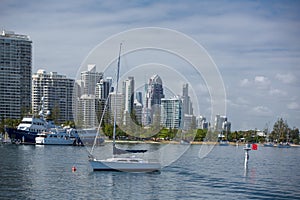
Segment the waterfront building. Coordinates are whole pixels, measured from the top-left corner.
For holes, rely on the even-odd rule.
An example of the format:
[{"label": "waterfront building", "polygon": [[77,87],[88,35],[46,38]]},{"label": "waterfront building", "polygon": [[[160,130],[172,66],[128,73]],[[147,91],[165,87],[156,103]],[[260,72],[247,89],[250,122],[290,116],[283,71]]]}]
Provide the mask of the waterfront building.
[{"label": "waterfront building", "polygon": [[187,84],[183,84],[182,93],[182,98],[181,96],[182,102],[182,111],[183,109],[182,115],[183,113],[182,121],[183,129],[186,130],[191,129],[192,122],[195,122],[191,120],[195,120],[193,114],[193,108],[192,104],[191,99],[188,92],[188,84],[186,83]]},{"label": "waterfront building", "polygon": [[209,123],[206,121],[206,117],[202,116],[198,116],[196,119],[196,128],[199,129],[208,129],[208,127]]},{"label": "waterfront building", "polygon": [[[77,96],[75,111],[76,109],[75,117],[77,125],[80,125],[81,127],[88,128],[93,128],[98,126],[97,121],[97,116],[96,109],[97,105],[96,100],[96,94],[99,99],[100,95],[99,87],[96,87],[100,84],[102,77],[103,79],[103,73],[99,72],[96,71],[96,65],[94,64],[89,64],[86,71],[82,71],[81,74],[80,81],[79,79],[76,83],[76,87],[77,91],[75,93],[76,98]],[[105,90],[103,93],[103,97],[105,96]]]},{"label": "waterfront building", "polygon": [[196,117],[193,115],[184,114],[183,117],[183,130],[187,130],[196,129]]},{"label": "waterfront building", "polygon": [[157,75],[153,75],[149,80],[149,82],[147,86],[146,99],[144,112],[144,125],[148,125],[154,122],[155,121],[160,121],[159,117],[160,115],[160,111],[161,99],[164,98],[163,87],[161,78]]},{"label": "waterfront building", "polygon": [[192,115],[193,115],[193,108],[192,104],[188,91],[188,83],[184,84],[183,85],[182,99],[183,109],[183,114]]},{"label": "waterfront building", "polygon": [[136,92],[136,99],[143,107],[143,103],[142,92]]},{"label": "waterfront building", "polygon": [[221,133],[222,132],[227,131],[225,132],[230,132],[231,127],[231,123],[229,121],[228,123],[227,116],[216,115],[215,120],[215,122],[214,127],[216,131]]},{"label": "waterfront building", "polygon": [[[109,116],[108,118],[109,108],[109,104],[107,103],[107,99],[109,97],[109,93],[112,92],[112,78],[110,77],[108,77],[105,79],[102,78],[96,85],[96,113],[98,122],[100,123],[101,118],[104,111],[106,111],[105,115],[108,116],[103,118],[105,124],[110,122]],[[104,107],[106,106],[106,108]]]},{"label": "waterfront building", "polygon": [[127,121],[131,119],[128,118],[131,118],[131,114],[133,110],[134,106],[134,86],[135,82],[134,81],[134,77],[128,77],[123,83],[122,92],[124,96],[124,115],[123,124],[126,125]]},{"label": "waterfront building", "polygon": [[138,124],[142,124],[142,115],[143,107],[141,103],[136,99],[135,98],[134,105],[134,109],[136,120]]},{"label": "waterfront building", "polygon": [[134,77],[127,77],[129,78],[124,81],[123,82],[123,86],[122,90],[124,95],[124,111],[130,113],[132,112],[134,101]]},{"label": "waterfront building", "polygon": [[94,64],[89,64],[87,67],[87,71],[85,71],[81,72],[81,80],[82,82],[81,95],[85,94],[90,95],[95,95],[96,88],[97,82],[98,84],[103,77],[103,73],[97,72],[96,69],[96,65]]},{"label": "waterfront building", "polygon": [[[65,75],[60,75],[56,72],[52,72],[48,73],[44,70],[39,70],[32,75],[32,110],[34,114],[38,114],[41,109],[41,104],[42,104],[41,100],[43,97],[43,102],[44,110],[49,110],[51,114],[57,114],[56,118],[57,122],[62,123],[66,121],[73,121],[73,114],[72,109],[73,99],[73,95],[74,79],[67,78]],[[57,112],[59,113],[52,113]]]},{"label": "waterfront building", "polygon": [[124,95],[121,93],[117,93],[117,95],[115,90],[114,92],[110,93],[110,100],[109,98],[110,103],[110,107],[111,116],[111,121],[113,122],[115,111],[116,108],[116,119],[117,124],[119,124],[123,123],[124,115],[123,116],[124,110]]},{"label": "waterfront building", "polygon": [[175,128],[177,129],[181,127],[182,115],[182,102],[180,98],[179,97],[175,97],[170,99],[164,99],[166,98],[161,99],[161,124],[163,127],[170,128]]},{"label": "waterfront building", "polygon": [[104,100],[106,100],[108,97],[110,92],[112,92],[111,89],[112,83],[112,79],[111,77],[107,77],[106,79],[101,78],[99,82],[97,83],[96,84],[96,92],[95,94],[97,99]]},{"label": "waterfront building", "polygon": [[77,126],[88,129],[97,127],[96,108],[95,104],[96,100],[95,95],[94,95],[85,94],[80,97],[79,102],[78,113],[79,113],[77,121]]},{"label": "waterfront building", "polygon": [[0,116],[4,118],[10,118],[19,119],[23,113],[24,114],[31,111],[31,84],[32,62],[32,42],[29,37],[30,36],[17,34],[11,31],[3,31],[0,35],[0,102]]}]

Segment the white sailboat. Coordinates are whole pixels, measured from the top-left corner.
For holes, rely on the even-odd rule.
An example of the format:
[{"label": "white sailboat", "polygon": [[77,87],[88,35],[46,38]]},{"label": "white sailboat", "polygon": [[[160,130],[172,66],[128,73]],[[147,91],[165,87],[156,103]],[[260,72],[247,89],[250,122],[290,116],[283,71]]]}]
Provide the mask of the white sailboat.
[{"label": "white sailboat", "polygon": [[[114,116],[113,139],[113,156],[114,157],[103,160],[97,159],[92,155],[93,153],[94,145],[90,153],[89,157],[89,161],[94,171],[113,171],[136,172],[147,172],[158,171],[161,169],[161,165],[159,162],[147,160],[133,156],[128,156],[124,157],[124,156],[120,157],[117,155],[122,154],[139,153],[143,153],[147,150],[126,150],[118,149],[116,146],[115,140],[116,134],[116,122],[117,110],[115,106],[114,111]],[[118,89],[119,73],[120,67],[121,43],[120,46],[118,61],[116,89],[116,93],[117,95]],[[116,106],[116,95],[114,100]],[[102,119],[101,117],[100,124],[102,123]],[[105,108],[104,110],[103,114],[105,112]],[[95,142],[97,137],[96,135]]]}]

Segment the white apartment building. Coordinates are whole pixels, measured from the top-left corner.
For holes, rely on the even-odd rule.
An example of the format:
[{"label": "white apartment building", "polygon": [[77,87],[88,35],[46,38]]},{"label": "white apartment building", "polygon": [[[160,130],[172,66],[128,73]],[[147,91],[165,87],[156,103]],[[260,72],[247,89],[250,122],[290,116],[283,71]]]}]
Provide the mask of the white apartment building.
[{"label": "white apartment building", "polygon": [[41,103],[42,96],[44,99],[44,110],[48,110],[51,112],[55,109],[59,110],[58,122],[62,123],[66,121],[73,121],[73,113],[72,111],[73,97],[74,79],[67,78],[65,75],[60,75],[56,72],[52,72],[48,73],[44,70],[39,69],[36,73],[32,75],[32,109],[33,113],[38,114],[41,109]]},{"label": "white apartment building", "polygon": [[176,97],[175,97],[171,99],[164,99],[166,98],[161,99],[161,125],[168,128],[175,128],[177,129],[181,127],[182,109],[182,102],[180,98]]}]

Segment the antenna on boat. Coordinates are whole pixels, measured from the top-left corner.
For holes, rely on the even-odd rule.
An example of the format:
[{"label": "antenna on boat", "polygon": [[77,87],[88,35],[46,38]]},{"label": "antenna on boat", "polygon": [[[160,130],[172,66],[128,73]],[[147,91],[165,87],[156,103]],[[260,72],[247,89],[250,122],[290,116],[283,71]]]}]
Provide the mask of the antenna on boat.
[{"label": "antenna on boat", "polygon": [[121,51],[122,43],[120,43],[119,53],[117,67],[117,73],[116,86],[114,102],[115,106],[114,104],[114,118],[113,135],[113,154],[116,154],[114,153],[115,151],[115,147],[116,149],[115,145],[116,129],[117,112],[117,107],[116,105],[117,101],[118,85],[119,79],[120,65],[120,61]]}]

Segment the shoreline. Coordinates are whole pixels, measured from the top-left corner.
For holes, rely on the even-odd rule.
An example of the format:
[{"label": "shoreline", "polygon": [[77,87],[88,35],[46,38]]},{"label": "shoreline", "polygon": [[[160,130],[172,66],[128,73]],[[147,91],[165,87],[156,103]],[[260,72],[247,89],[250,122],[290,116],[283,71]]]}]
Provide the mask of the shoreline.
[{"label": "shoreline", "polygon": [[[145,141],[131,140],[116,140],[115,142],[119,144],[180,144],[180,141],[153,141],[149,140]],[[192,141],[188,144],[184,144],[187,145],[217,145],[220,143],[216,142],[208,142],[196,141]],[[234,142],[229,142],[229,145],[227,146],[243,146],[247,143],[238,143],[238,145]],[[300,145],[295,144],[291,144],[291,147],[296,147],[300,148]],[[112,143],[112,140],[105,140],[104,144],[105,143]],[[261,146],[263,146],[263,143],[256,143],[259,144]]]}]

